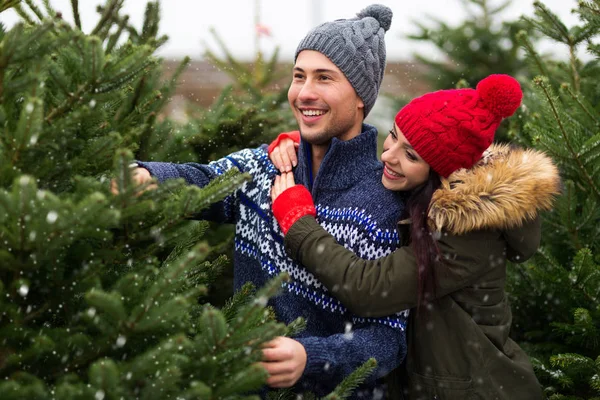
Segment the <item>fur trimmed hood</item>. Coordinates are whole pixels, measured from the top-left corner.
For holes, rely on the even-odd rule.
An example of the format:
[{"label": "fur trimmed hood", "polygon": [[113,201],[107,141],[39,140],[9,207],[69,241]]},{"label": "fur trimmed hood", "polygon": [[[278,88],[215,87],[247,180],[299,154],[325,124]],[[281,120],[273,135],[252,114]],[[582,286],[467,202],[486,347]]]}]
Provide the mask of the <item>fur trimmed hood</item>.
[{"label": "fur trimmed hood", "polygon": [[477,164],[469,170],[461,169],[454,172],[446,179],[442,178],[441,186],[433,195],[429,210],[430,221],[436,231],[444,230],[454,234],[463,234],[470,231],[482,229],[508,229],[520,227],[524,221],[533,219],[540,210],[549,210],[552,206],[554,199],[560,192],[560,176],[557,168],[551,159],[543,153],[537,150],[516,148],[500,144],[492,144]]}]

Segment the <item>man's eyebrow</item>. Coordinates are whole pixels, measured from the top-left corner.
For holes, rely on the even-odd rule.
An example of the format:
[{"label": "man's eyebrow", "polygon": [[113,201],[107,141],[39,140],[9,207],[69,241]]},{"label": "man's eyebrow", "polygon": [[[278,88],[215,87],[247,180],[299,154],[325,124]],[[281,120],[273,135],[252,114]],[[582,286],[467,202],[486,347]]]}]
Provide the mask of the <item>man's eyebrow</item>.
[{"label": "man's eyebrow", "polygon": [[315,70],[315,72],[320,73],[338,74],[339,73],[338,71],[324,68],[319,69]]},{"label": "man's eyebrow", "polygon": [[[320,68],[313,71],[316,73],[322,73],[335,74],[339,74],[339,72],[335,70],[324,68]],[[305,72],[303,68],[296,66],[293,69],[294,71]]]}]

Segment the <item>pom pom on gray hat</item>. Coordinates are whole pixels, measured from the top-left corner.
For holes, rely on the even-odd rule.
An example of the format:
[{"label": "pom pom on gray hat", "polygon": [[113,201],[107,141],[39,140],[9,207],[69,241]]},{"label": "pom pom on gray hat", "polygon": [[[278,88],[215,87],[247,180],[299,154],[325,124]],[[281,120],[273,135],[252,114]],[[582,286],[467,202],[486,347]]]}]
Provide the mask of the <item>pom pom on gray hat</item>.
[{"label": "pom pom on gray hat", "polygon": [[373,17],[377,20],[382,28],[387,32],[391,26],[392,19],[393,15],[392,11],[388,7],[378,4],[370,5],[363,10],[357,13],[357,18]]},{"label": "pom pom on gray hat", "polygon": [[347,19],[341,19],[324,23],[311,30],[300,42],[295,53],[295,59],[302,50],[312,50],[320,52],[329,58],[344,74],[364,104],[364,118],[368,115],[376,100],[383,77],[386,63],[386,51],[384,39],[385,32],[390,29],[393,13],[389,7],[378,4],[373,4],[360,11],[355,18]]}]

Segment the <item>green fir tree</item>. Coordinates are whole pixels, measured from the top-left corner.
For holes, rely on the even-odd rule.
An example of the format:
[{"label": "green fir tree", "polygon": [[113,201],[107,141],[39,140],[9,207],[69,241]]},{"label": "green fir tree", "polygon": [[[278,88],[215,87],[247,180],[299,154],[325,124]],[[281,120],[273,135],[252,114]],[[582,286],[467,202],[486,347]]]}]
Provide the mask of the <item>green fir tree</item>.
[{"label": "green fir tree", "polygon": [[[275,322],[265,305],[267,299],[277,293],[283,275],[255,294],[248,285],[220,311],[206,303],[207,284],[213,282],[226,261],[221,257],[210,263],[205,259],[211,250],[203,237],[208,224],[189,218],[234,190],[250,177],[233,173],[203,189],[185,186],[182,182],[169,182],[150,192],[132,184],[129,165],[148,137],[157,132],[157,116],[174,89],[174,82],[158,82],[160,60],[152,55],[167,38],[158,36],[159,3],[148,3],[143,29],[137,31],[120,12],[123,1],[109,0],[99,9],[99,23],[85,34],[79,18],[77,1],[72,1],[75,23],[69,25],[47,0],[40,7],[28,0],[20,4],[0,2],[0,10],[13,4],[23,21],[10,29],[0,27],[0,242],[0,399],[242,398],[261,387],[266,379],[264,370],[255,364],[261,357],[260,345],[289,329]],[[119,195],[110,194],[110,177],[114,176]]]},{"label": "green fir tree", "polygon": [[[553,41],[555,47],[566,49],[567,58],[551,60],[542,58],[526,32],[519,33],[518,38],[526,52],[531,72],[536,76],[526,87],[523,116],[525,124],[520,140],[549,154],[560,167],[564,188],[553,212],[544,215],[542,247],[532,261],[523,266],[516,266],[512,270],[510,286],[514,313],[514,334],[533,358],[536,372],[550,399],[600,399],[600,125],[600,47],[597,42],[600,35],[600,0],[578,2],[575,11],[581,23],[569,28],[543,2],[535,2],[535,16],[524,19],[544,37]],[[579,58],[583,49],[587,52],[586,60]]]}]

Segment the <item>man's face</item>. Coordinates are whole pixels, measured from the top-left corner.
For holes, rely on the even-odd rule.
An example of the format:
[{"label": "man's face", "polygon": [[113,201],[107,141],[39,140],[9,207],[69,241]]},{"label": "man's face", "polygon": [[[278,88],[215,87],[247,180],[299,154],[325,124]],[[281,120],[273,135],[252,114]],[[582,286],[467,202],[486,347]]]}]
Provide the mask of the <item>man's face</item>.
[{"label": "man's face", "polygon": [[293,78],[288,93],[288,100],[297,121],[303,140],[315,145],[322,145],[328,143],[334,136],[343,141],[351,139],[360,133],[363,119],[364,104],[340,69],[319,51],[305,50],[299,53],[293,71]]}]

